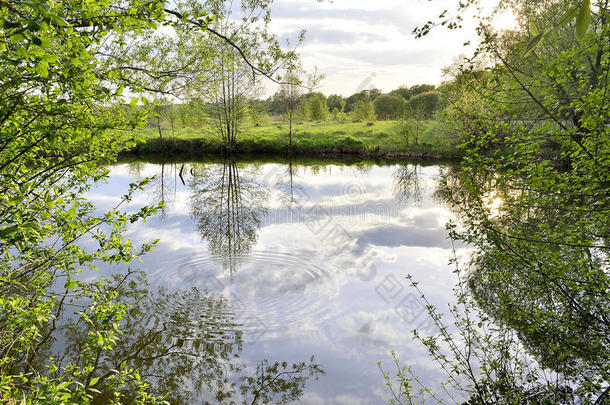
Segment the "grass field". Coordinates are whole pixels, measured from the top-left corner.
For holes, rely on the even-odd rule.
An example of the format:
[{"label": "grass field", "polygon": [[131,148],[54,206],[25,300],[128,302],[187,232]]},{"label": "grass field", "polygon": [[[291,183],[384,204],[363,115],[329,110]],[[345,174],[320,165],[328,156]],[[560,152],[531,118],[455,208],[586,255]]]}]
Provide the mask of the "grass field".
[{"label": "grass field", "polygon": [[[372,156],[457,157],[459,153],[452,144],[450,134],[442,123],[435,121],[422,122],[418,145],[413,145],[412,139],[408,146],[397,121],[353,122],[327,122],[305,122],[293,123],[293,138],[292,153],[306,155],[355,154]],[[136,146],[134,151],[141,153],[175,152],[188,153],[220,153],[223,149],[219,138],[207,129],[182,128],[174,127],[173,134],[171,128],[162,128],[163,142],[159,137],[157,128],[141,128],[136,135]],[[243,129],[239,135],[235,152],[246,153],[272,153],[278,154],[289,153],[288,124],[284,122],[270,121],[262,125]]]}]

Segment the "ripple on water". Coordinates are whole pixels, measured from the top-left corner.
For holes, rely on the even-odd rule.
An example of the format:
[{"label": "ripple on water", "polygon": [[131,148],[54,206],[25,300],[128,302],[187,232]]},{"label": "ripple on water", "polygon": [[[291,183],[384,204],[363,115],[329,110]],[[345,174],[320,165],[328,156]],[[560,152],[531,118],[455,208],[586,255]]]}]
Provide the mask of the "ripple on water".
[{"label": "ripple on water", "polygon": [[213,256],[206,253],[174,256],[159,264],[148,275],[152,283],[173,288],[195,288],[213,295],[223,296],[230,301],[233,315],[244,331],[246,336],[266,336],[272,338],[280,332],[284,335],[293,327],[297,327],[302,331],[309,329],[309,335],[317,340],[324,338],[320,335],[321,325],[332,321],[334,314],[329,301],[334,291],[334,282],[329,271],[311,262],[307,257],[276,252],[261,251],[250,254],[232,257],[228,263],[227,258]]}]

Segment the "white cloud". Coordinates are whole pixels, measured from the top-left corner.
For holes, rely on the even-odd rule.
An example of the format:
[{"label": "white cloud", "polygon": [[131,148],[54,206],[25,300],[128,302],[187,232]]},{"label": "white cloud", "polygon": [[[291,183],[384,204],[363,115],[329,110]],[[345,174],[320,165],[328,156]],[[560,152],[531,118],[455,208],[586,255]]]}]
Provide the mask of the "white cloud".
[{"label": "white cloud", "polygon": [[[295,38],[299,30],[305,28],[308,32],[305,42],[299,49],[305,68],[311,71],[315,65],[326,77],[319,90],[327,94],[338,93],[346,96],[363,89],[374,87],[387,92],[404,84],[432,83],[437,84],[442,81],[441,72],[442,67],[452,62],[453,58],[463,52],[463,44],[474,37],[474,27],[472,22],[466,23],[463,30],[457,31],[438,29],[422,39],[415,39],[412,32],[415,27],[435,18],[445,9],[456,10],[455,0],[441,0],[433,2],[421,0],[379,0],[374,2],[359,0],[338,0],[320,3],[310,0],[277,0],[272,9],[272,30],[282,38]],[[268,86],[269,92],[274,92],[275,86]]]}]

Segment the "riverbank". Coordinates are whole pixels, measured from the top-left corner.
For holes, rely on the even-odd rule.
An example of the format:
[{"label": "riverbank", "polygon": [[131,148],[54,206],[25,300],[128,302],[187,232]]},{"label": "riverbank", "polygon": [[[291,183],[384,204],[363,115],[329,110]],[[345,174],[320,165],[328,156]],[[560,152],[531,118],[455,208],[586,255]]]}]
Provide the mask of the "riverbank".
[{"label": "riverbank", "polygon": [[[262,154],[312,156],[354,155],[363,157],[449,159],[459,158],[461,154],[452,143],[450,135],[442,123],[435,121],[422,122],[418,144],[407,144],[405,137],[401,134],[399,122],[393,121],[376,121],[371,123],[337,122],[307,122],[293,124],[293,134],[292,147],[289,143],[288,124],[281,122],[270,122],[244,130],[239,136],[233,152],[240,154]],[[138,130],[134,139],[134,144],[124,155],[137,154],[189,154],[194,156],[208,154],[222,154],[226,152],[218,136],[205,129],[183,128],[162,128],[162,138],[157,129],[148,127]]]}]

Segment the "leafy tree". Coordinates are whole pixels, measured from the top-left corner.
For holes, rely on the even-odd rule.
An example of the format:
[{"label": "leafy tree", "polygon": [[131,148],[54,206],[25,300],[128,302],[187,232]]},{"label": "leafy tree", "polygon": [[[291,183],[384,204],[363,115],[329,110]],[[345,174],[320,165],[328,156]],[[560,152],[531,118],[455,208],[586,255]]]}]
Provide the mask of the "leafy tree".
[{"label": "leafy tree", "polygon": [[284,111],[288,118],[289,124],[289,144],[292,148],[292,125],[295,111],[298,107],[301,94],[301,89],[298,78],[293,74],[289,74],[286,83],[282,85],[281,89],[277,94],[276,98],[282,105]]},{"label": "leafy tree", "polygon": [[416,164],[411,165],[401,165],[393,175],[393,186],[394,192],[398,197],[401,202],[406,203],[411,199],[418,204],[422,202],[422,190],[423,192],[422,182],[420,176],[421,168]]},{"label": "leafy tree", "polygon": [[[54,2],[42,0],[33,2],[2,2],[0,9],[0,127],[0,318],[0,397],[7,402],[36,403],[90,403],[100,381],[94,372],[99,359],[109,353],[122,338],[121,327],[128,306],[117,299],[118,292],[102,281],[88,284],[78,281],[74,274],[94,268],[97,263],[127,264],[152,248],[153,243],[135,247],[123,236],[126,226],[153,214],[158,207],[144,207],[138,212],[124,212],[120,209],[148,182],[133,183],[116,207],[105,213],[97,211],[83,194],[106,176],[105,163],[112,161],[125,146],[131,130],[145,123],[146,113],[155,109],[148,97],[133,98],[129,104],[122,99],[122,93],[173,95],[189,84],[196,83],[212,58],[199,52],[179,60],[191,48],[174,46],[187,38],[186,31],[202,43],[218,37],[235,49],[238,44],[213,29],[210,23],[217,14],[216,3],[171,3],[160,0],[120,2]],[[75,313],[84,331],[78,359],[59,365],[41,349],[53,338],[55,320],[67,311]],[[128,391],[136,403],[157,403],[162,400],[151,395],[137,370],[122,362],[111,369],[104,382],[109,403],[119,403]],[[288,55],[279,46],[270,50],[256,44],[278,44],[272,36],[267,36],[268,41],[244,42],[241,57],[254,73],[272,76],[278,61]],[[163,38],[173,45],[164,57],[178,62],[169,69],[150,61],[159,57],[156,39],[163,34],[162,26],[172,28],[178,35]],[[269,2],[243,2],[247,10],[252,4],[267,12]],[[267,34],[263,26],[258,34]]]},{"label": "leafy tree", "polygon": [[251,250],[257,239],[257,233],[266,210],[263,206],[264,202],[268,196],[268,190],[264,188],[262,184],[252,179],[252,174],[242,169],[241,174],[237,163],[233,160],[226,160],[222,164],[206,166],[202,165],[194,167],[192,172],[193,176],[189,184],[192,191],[191,198],[191,210],[190,214],[197,222],[197,228],[203,238],[208,241],[210,250],[221,262],[223,269],[232,274],[237,270],[241,262],[242,257]]},{"label": "leafy tree", "polygon": [[308,106],[309,118],[314,121],[323,121],[327,119],[328,113],[328,109],[326,97],[321,93],[314,93],[308,96]]},{"label": "leafy tree", "polygon": [[347,114],[341,110],[337,108],[336,108],[332,110],[331,115],[331,116],[334,121],[345,122],[347,119]]},{"label": "leafy tree", "polygon": [[378,119],[387,120],[391,119],[395,119],[402,115],[404,109],[405,101],[401,97],[390,95],[379,95],[374,101],[374,106],[376,115]]},{"label": "leafy tree", "polygon": [[307,99],[304,95],[302,96],[301,96],[296,108],[294,112],[294,119],[300,121],[306,121],[308,118],[308,104],[309,104]]},{"label": "leafy tree", "polygon": [[183,127],[201,128],[207,123],[206,107],[204,101],[201,99],[197,99],[193,98],[184,103],[176,105],[178,119]]},{"label": "leafy tree", "polygon": [[440,93],[432,91],[421,93],[409,99],[410,100],[406,103],[405,114],[414,118],[423,119],[432,119],[434,114],[440,107],[442,97]]},{"label": "leafy tree", "polygon": [[420,85],[415,85],[410,87],[402,86],[390,92],[391,95],[400,96],[406,101],[419,94],[431,91],[435,89],[435,85],[422,84],[418,84]]},{"label": "leafy tree", "polygon": [[425,121],[431,119],[439,107],[441,96],[439,92],[431,92],[422,93],[412,97],[405,105],[404,112],[399,123],[400,131],[405,139],[407,146],[412,139],[414,145],[418,145],[421,132]]},{"label": "leafy tree", "polygon": [[327,102],[328,106],[328,107],[331,112],[336,109],[341,112],[342,112],[345,106],[345,102],[344,98],[340,95],[336,95],[335,94],[328,96]]},{"label": "leafy tree", "polygon": [[[239,360],[244,342],[244,333],[240,319],[236,315],[231,300],[196,287],[188,290],[171,292],[163,288],[151,289],[144,274],[136,274],[131,278],[116,274],[111,281],[112,287],[118,291],[118,299],[129,306],[123,326],[124,334],[113,350],[101,354],[92,373],[97,391],[92,398],[92,403],[106,403],[112,400],[113,391],[106,388],[114,370],[124,363],[139,370],[139,375],[149,383],[148,390],[171,403],[179,404],[197,402],[209,403],[216,402],[235,404],[248,397],[248,403],[266,403],[283,404],[287,399],[296,400],[302,396],[303,389],[309,380],[325,374],[324,370],[311,358],[309,362],[288,363],[263,360],[256,365],[256,373],[251,373]],[[65,343],[63,351],[53,356],[59,360],[57,366],[79,361],[80,349],[87,340],[87,328],[76,319],[67,319],[58,326],[57,333]],[[124,402],[136,402],[136,393],[126,390],[122,391]],[[213,333],[200,333],[207,330]]]},{"label": "leafy tree", "polygon": [[257,89],[257,85],[248,68],[244,66],[239,54],[232,48],[220,43],[216,57],[216,68],[212,71],[216,89],[210,94],[209,115],[216,132],[220,136],[223,147],[228,151],[233,151],[237,143],[237,138],[248,116],[250,103],[254,97]]},{"label": "leafy tree", "polygon": [[354,110],[358,101],[362,100],[366,100],[372,102],[374,101],[376,97],[382,94],[380,90],[376,89],[365,89],[348,97],[345,101],[346,101],[346,106],[345,104],[344,112],[348,113]]},{"label": "leafy tree", "polygon": [[[447,174],[440,194],[462,218],[462,227],[450,227],[453,237],[469,242],[476,250],[465,273],[461,272],[457,293],[461,312],[455,316],[458,336],[451,336],[438,313],[432,312],[432,320],[441,327],[441,336],[423,339],[433,358],[453,373],[450,377],[456,389],[469,397],[469,403],[606,403],[610,397],[610,345],[608,340],[610,320],[609,235],[608,201],[610,132],[608,89],[610,10],[606,1],[594,2],[594,13],[584,34],[575,36],[583,17],[576,17],[575,27],[563,24],[575,2],[509,2],[522,21],[521,31],[497,33],[481,19],[481,44],[476,55],[484,59],[485,73],[468,63],[461,69],[461,85],[468,90],[454,94],[459,97],[477,95],[478,102],[458,104],[460,97],[452,100],[461,119],[455,123],[468,147],[463,167]],[[553,27],[545,34],[546,40],[531,48],[530,25]],[[582,14],[589,15],[589,2],[577,2]],[[469,132],[473,126],[485,129],[474,136]],[[414,380],[410,377],[403,380],[406,386]]]},{"label": "leafy tree", "polygon": [[352,114],[356,120],[361,121],[372,121],[376,119],[374,105],[370,100],[362,99],[357,102]]},{"label": "leafy tree", "polygon": [[267,117],[269,112],[269,108],[268,103],[264,100],[256,99],[252,99],[249,103],[248,113],[249,112],[250,123],[255,126],[259,126],[263,124]]}]

